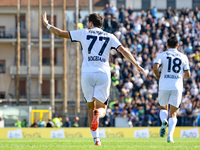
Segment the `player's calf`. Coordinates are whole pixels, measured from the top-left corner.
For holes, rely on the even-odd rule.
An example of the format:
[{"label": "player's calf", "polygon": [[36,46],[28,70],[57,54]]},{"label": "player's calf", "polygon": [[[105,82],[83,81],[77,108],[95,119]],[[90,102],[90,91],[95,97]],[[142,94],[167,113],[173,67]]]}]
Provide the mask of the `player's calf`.
[{"label": "player's calf", "polygon": [[164,119],[161,126],[160,133],[160,137],[164,137],[166,132],[166,129],[168,125],[168,121],[165,119]]},{"label": "player's calf", "polygon": [[91,125],[91,129],[92,131],[96,131],[97,127],[98,129],[99,121],[99,113],[98,109],[94,109],[93,114],[93,119]]}]

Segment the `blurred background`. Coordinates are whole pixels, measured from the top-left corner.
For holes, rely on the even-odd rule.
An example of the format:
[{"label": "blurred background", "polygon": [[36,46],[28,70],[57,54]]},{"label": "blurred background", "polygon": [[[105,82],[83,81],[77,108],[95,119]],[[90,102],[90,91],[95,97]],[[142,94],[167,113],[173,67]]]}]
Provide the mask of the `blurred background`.
[{"label": "blurred background", "polygon": [[179,46],[178,50],[188,56],[190,63],[192,77],[184,81],[184,87],[182,103],[178,112],[178,122],[177,126],[200,126],[200,23],[199,0],[78,0],[74,1],[68,0],[0,0],[0,127],[17,127],[24,126],[41,127],[48,126],[67,127],[71,126],[78,127],[87,127],[87,106],[84,100],[80,84],[80,77],[82,57],[80,44],[52,35],[42,23],[42,14],[46,10],[49,23],[59,28],[66,30],[71,30],[87,28],[87,16],[91,13],[98,13],[104,16],[104,21],[103,30],[107,32],[112,33],[119,39],[123,46],[129,50],[138,62],[145,70],[148,75],[147,78],[139,74],[129,61],[123,58],[121,54],[115,50],[110,50],[110,60],[112,85],[111,86],[109,105],[107,112],[106,117],[100,121],[100,126],[107,127],[159,126],[160,126],[158,103],[158,81],[153,73],[152,66],[157,54],[166,50],[166,44],[168,37],[173,35],[178,37],[179,42]]}]

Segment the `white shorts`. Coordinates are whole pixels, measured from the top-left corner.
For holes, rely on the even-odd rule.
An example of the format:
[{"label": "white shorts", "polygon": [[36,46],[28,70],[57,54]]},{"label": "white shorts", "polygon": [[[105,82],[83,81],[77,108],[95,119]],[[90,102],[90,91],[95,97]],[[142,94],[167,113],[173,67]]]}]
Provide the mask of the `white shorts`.
[{"label": "white shorts", "polygon": [[93,102],[93,97],[100,101],[101,102],[105,104],[107,104],[108,99],[110,92],[110,86],[111,82],[110,75],[104,73],[98,72],[92,72],[94,73],[87,72],[83,72],[81,76],[81,81],[82,89],[84,96],[85,100],[88,102]]},{"label": "white shorts", "polygon": [[158,101],[161,107],[162,106],[167,106],[165,105],[169,104],[177,108],[179,108],[179,107],[181,103],[182,95],[182,91],[174,90],[160,90],[158,94]]}]

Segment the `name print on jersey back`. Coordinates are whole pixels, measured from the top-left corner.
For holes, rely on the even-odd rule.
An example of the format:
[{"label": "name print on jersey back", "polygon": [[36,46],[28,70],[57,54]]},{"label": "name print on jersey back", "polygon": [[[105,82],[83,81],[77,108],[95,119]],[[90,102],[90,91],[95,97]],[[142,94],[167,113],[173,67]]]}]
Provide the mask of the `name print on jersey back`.
[{"label": "name print on jersey back", "polygon": [[83,59],[82,68],[82,72],[103,72],[109,74],[110,74],[110,70],[109,61],[108,63],[110,50],[112,48],[117,49],[121,44],[117,38],[112,34],[105,32],[102,29],[98,28],[94,28],[92,29],[86,29],[71,31],[70,32],[71,37],[72,41],[78,41],[81,43],[83,50],[82,49]]},{"label": "name print on jersey back", "polygon": [[[108,33],[101,31],[97,31],[89,30],[89,33],[93,35],[87,35],[87,40],[91,40],[91,42],[88,48],[88,54],[91,54],[91,52],[93,48],[93,47],[97,40],[101,41],[105,41],[104,42],[99,52],[98,51],[98,56],[88,56],[88,61],[95,61],[106,62],[106,59],[102,57],[99,57],[103,55],[105,49],[108,44],[108,43],[110,40],[110,38],[105,36],[109,35],[108,34]],[[103,36],[100,36],[101,35]]]},{"label": "name print on jersey back", "polygon": [[155,63],[157,63],[161,65],[161,73],[159,85],[159,89],[162,90],[181,90],[182,92],[183,86],[183,75],[184,71],[189,69],[189,65],[187,57],[183,54],[174,49],[169,49],[168,51],[158,54],[157,59],[156,57]]}]

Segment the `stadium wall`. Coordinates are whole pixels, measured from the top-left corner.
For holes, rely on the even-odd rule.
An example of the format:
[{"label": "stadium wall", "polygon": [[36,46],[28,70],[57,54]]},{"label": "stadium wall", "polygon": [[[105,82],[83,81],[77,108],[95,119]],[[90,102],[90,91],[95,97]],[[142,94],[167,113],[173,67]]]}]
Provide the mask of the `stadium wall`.
[{"label": "stadium wall", "polygon": [[151,8],[155,7],[154,6],[158,8],[159,9],[166,9],[167,7],[167,0],[158,0],[160,1],[155,0],[151,0]]},{"label": "stadium wall", "polygon": [[181,9],[186,7],[192,9],[192,0],[176,0],[176,3],[177,9]]},{"label": "stadium wall", "polygon": [[[0,131],[0,138],[91,138],[91,134],[89,128],[1,128]],[[158,127],[140,127],[136,128],[101,128],[99,129],[100,137],[103,138],[158,138],[159,136],[159,132],[160,128]],[[191,138],[199,138],[200,131],[200,127],[177,127],[174,133],[174,137]]]},{"label": "stadium wall", "polygon": [[129,8],[127,7],[132,6],[133,9],[141,9],[142,7],[142,0],[134,0],[130,1],[126,1],[126,8]]},{"label": "stadium wall", "polygon": [[[139,10],[144,9],[143,6],[145,2],[148,2],[148,0],[147,1],[143,0],[120,0],[121,1],[120,2],[124,2],[127,9],[130,6],[132,6],[133,9]],[[153,8],[154,6],[161,10],[163,10],[167,9],[168,5],[172,4],[169,2],[171,1],[165,0],[150,0],[150,5],[149,7]],[[172,2],[174,2],[176,8],[179,9],[186,8],[186,7],[191,9],[193,8],[194,2],[193,0],[175,0],[170,2],[174,3]],[[111,3],[114,3],[117,7],[117,4],[119,1],[119,0],[110,0]]]}]

